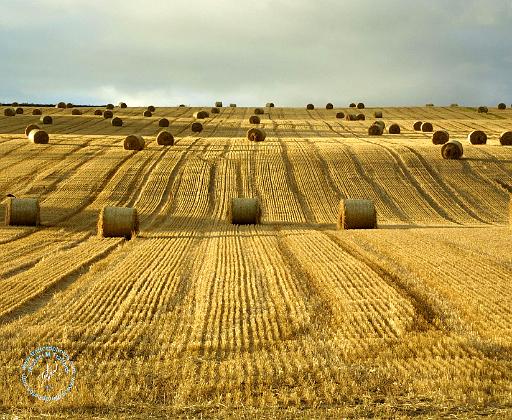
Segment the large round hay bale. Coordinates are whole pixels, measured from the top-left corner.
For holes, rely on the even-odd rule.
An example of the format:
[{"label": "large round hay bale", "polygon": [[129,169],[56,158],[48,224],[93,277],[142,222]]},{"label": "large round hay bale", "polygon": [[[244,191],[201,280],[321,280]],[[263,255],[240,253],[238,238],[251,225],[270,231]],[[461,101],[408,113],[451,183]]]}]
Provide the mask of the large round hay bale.
[{"label": "large round hay bale", "polygon": [[220,113],[220,109],[217,107],[212,107],[210,111],[213,114],[218,114]]},{"label": "large round hay bale", "polygon": [[108,119],[113,118],[113,112],[110,110],[105,110],[103,113],[103,117],[104,119]]},{"label": "large round hay bale", "polygon": [[480,106],[479,108],[478,106],[477,112],[480,113],[488,113],[488,108],[485,106]]},{"label": "large round hay bale", "polygon": [[261,220],[261,210],[258,198],[232,198],[231,202],[231,206],[229,210],[229,218],[232,224],[242,225],[253,224],[260,224]]},{"label": "large round hay bale", "polygon": [[66,103],[64,102],[60,102],[54,107],[61,109],[67,108],[66,107]]},{"label": "large round hay bale", "polygon": [[413,125],[413,129],[416,131],[420,131],[421,129],[421,127],[423,123],[422,121],[415,121]]},{"label": "large round hay bale", "polygon": [[108,110],[112,110],[114,109],[114,105],[110,103],[106,105],[106,109]]},{"label": "large round hay bale", "polygon": [[71,103],[67,103],[66,106],[66,108],[72,108],[75,106]]},{"label": "large round hay bale", "polygon": [[9,197],[7,199],[5,211],[5,225],[12,226],[38,226],[40,223],[40,208],[38,199],[30,198],[21,198]]},{"label": "large round hay bale", "polygon": [[147,110],[152,113],[156,111],[156,108],[153,106],[151,105],[147,107]]},{"label": "large round hay bale", "polygon": [[355,199],[341,199],[339,207],[339,213],[337,223],[338,229],[372,229],[377,227],[377,218],[375,206],[373,200]]},{"label": "large round hay bale", "polygon": [[156,138],[157,142],[158,145],[169,146],[175,145],[174,144],[174,137],[169,131],[163,130],[158,133],[158,134]]},{"label": "large round hay bale", "polygon": [[24,113],[24,109],[21,107],[17,107],[15,110],[16,114],[21,115]]},{"label": "large round hay bale", "polygon": [[474,130],[468,134],[468,139],[472,145],[479,145],[486,144],[487,140],[487,136],[486,133],[480,130]]},{"label": "large round hay bale", "polygon": [[307,103],[306,109],[309,110],[314,110],[314,105],[310,103],[308,105]]},{"label": "large round hay bale", "polygon": [[370,125],[368,129],[368,135],[371,136],[380,136],[383,134],[383,130],[381,126],[377,124],[373,123],[375,124]]},{"label": "large round hay bale", "polygon": [[388,133],[391,134],[400,134],[401,130],[400,125],[396,123],[393,123],[388,126]]},{"label": "large round hay bale", "polygon": [[36,108],[32,110],[32,115],[42,115],[42,113],[41,109],[37,108]]},{"label": "large round hay bale", "polygon": [[376,118],[383,118],[383,114],[382,111],[375,111],[374,116]]},{"label": "large round hay bale", "polygon": [[350,121],[356,121],[357,119],[357,115],[353,114],[346,114],[345,119],[345,120]]},{"label": "large round hay bale", "polygon": [[255,108],[254,110],[254,114],[258,115],[262,115],[264,114],[264,110],[261,108]]},{"label": "large round hay bale", "polygon": [[230,103],[229,107],[235,108],[238,106],[234,103]]},{"label": "large round hay bale", "polygon": [[356,115],[356,119],[359,120],[365,120],[365,115],[361,113],[360,113]]},{"label": "large round hay bale", "polygon": [[376,125],[380,126],[382,131],[384,131],[386,126],[384,122],[385,121],[379,120],[376,121],[372,123],[375,125]]},{"label": "large round hay bale", "polygon": [[122,119],[118,117],[115,117],[111,119],[111,125],[116,127],[120,127],[123,126],[123,121]]},{"label": "large round hay bale", "polygon": [[220,108],[223,106],[222,101],[219,101],[215,102],[215,107]]},{"label": "large round hay bale", "polygon": [[448,131],[444,130],[437,130],[433,133],[432,138],[432,143],[436,145],[446,144],[449,140],[449,135]]},{"label": "large round hay bale", "polygon": [[14,117],[16,115],[16,111],[12,108],[8,108],[4,109],[4,116],[10,117]]},{"label": "large round hay bale", "polygon": [[94,111],[94,115],[98,116],[102,116],[103,115],[103,111],[101,109],[97,109]]},{"label": "large round hay bale", "polygon": [[51,116],[47,115],[40,117],[40,122],[43,124],[48,125],[53,123],[53,120]]},{"label": "large round hay bale", "polygon": [[129,135],[125,138],[124,143],[124,149],[127,150],[134,150],[139,151],[144,149],[145,145],[145,141],[142,136],[138,135]]},{"label": "large round hay bale", "polygon": [[247,138],[251,141],[255,141],[257,142],[264,141],[266,137],[266,133],[263,129],[259,128],[252,128],[247,131]]},{"label": "large round hay bale", "polygon": [[103,207],[99,215],[97,228],[98,230],[98,236],[103,237],[123,237],[127,239],[132,239],[139,233],[139,222],[138,213],[135,208],[125,207]]},{"label": "large round hay bale", "polygon": [[326,105],[326,109],[330,109],[329,110],[334,108],[333,104],[331,103],[327,103]]},{"label": "large round hay bale", "polygon": [[254,115],[249,118],[249,123],[252,124],[260,124],[260,117],[256,116],[258,115]]},{"label": "large round hay bale", "polygon": [[152,116],[152,112],[148,110],[146,110],[143,112],[143,116],[146,117],[150,117]]},{"label": "large round hay bale", "polygon": [[501,145],[508,146],[512,145],[512,131],[505,131],[507,132],[502,132],[499,139]]},{"label": "large round hay bale", "polygon": [[49,142],[49,136],[47,132],[43,130],[39,129],[34,129],[29,132],[28,137],[28,138],[32,143],[37,144],[48,144]]},{"label": "large round hay bale", "polygon": [[351,108],[355,108],[358,106],[354,103],[350,103],[349,107]]},{"label": "large round hay bale", "polygon": [[274,103],[270,102],[268,103],[266,103],[266,107],[274,107],[275,106]]},{"label": "large round hay bale", "polygon": [[28,138],[29,133],[33,130],[36,129],[40,129],[40,127],[36,124],[29,124],[25,129],[25,134]]},{"label": "large round hay bale", "polygon": [[357,104],[357,109],[364,109],[365,107],[364,103],[361,102]]},{"label": "large round hay bale", "polygon": [[497,108],[500,110],[505,110],[507,106],[506,105],[505,103],[499,103]]},{"label": "large round hay bale", "polygon": [[197,119],[204,119],[209,117],[209,113],[207,111],[201,110],[202,111],[198,111],[193,114],[193,117]]},{"label": "large round hay bale", "polygon": [[71,113],[73,115],[77,116],[82,115],[82,111],[78,109],[73,109]]},{"label": "large round hay bale", "polygon": [[345,116],[344,112],[337,112],[336,114],[336,118],[339,119],[343,119]]},{"label": "large round hay bale", "polygon": [[450,140],[442,146],[441,151],[442,157],[445,159],[459,159],[462,157],[463,153],[463,147],[461,143],[455,140]]},{"label": "large round hay bale", "polygon": [[203,129],[203,127],[202,123],[198,122],[193,122],[191,125],[191,131],[195,133],[198,133],[202,131]]},{"label": "large round hay bale", "polygon": [[120,107],[118,108],[127,108],[127,104],[124,102],[119,102],[118,106]]},{"label": "large round hay bale", "polygon": [[423,122],[421,125],[421,131],[424,132],[433,132],[433,125],[429,122]]},{"label": "large round hay bale", "polygon": [[161,118],[158,123],[159,127],[169,127],[170,124],[168,119],[166,118]]}]

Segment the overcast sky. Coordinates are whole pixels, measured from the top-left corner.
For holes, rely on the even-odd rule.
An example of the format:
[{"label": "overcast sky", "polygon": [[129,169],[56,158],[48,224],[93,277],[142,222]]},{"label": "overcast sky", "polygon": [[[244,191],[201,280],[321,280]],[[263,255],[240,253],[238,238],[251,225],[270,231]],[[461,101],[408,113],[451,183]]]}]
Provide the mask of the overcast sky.
[{"label": "overcast sky", "polygon": [[147,0],[0,0],[0,102],[56,102],[61,100],[81,104],[101,104],[123,100],[130,105],[210,105],[217,100],[250,106],[272,101],[281,106],[302,106],[309,102],[322,105],[329,101],[341,107],[360,100],[369,105],[410,105],[430,103],[438,104],[495,105],[500,101],[512,104],[512,0]]}]

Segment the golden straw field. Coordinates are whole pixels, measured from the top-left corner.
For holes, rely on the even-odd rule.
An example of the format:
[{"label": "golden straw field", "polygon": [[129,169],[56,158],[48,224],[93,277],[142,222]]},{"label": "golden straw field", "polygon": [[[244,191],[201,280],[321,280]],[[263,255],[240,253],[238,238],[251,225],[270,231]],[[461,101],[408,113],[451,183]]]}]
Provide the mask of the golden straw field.
[{"label": "golden straw field", "polygon": [[[324,103],[311,110],[300,108],[264,107],[260,125],[249,124],[254,108],[222,107],[217,115],[208,108],[156,108],[151,117],[142,117],[146,108],[114,108],[113,115],[123,120],[123,127],[114,126],[91,108],[80,108],[82,115],[72,115],[72,109],[41,108],[54,122],[43,126],[28,106],[16,117],[0,115],[0,415],[35,416],[47,413],[63,418],[97,416],[121,418],[194,417],[258,418],[427,417],[471,418],[482,415],[498,418],[512,417],[512,231],[509,221],[509,196],[512,189],[512,147],[499,145],[498,135],[512,128],[512,109],[490,107],[487,114],[468,107],[393,107],[357,109],[367,120],[350,121],[335,117],[337,112],[353,112],[348,108],[325,109]],[[77,370],[74,388],[60,401],[44,402],[29,395],[20,378],[22,363],[31,351],[47,344],[67,351]],[[98,215],[104,206],[135,207],[139,217],[139,234],[131,240],[97,236]],[[377,229],[338,230],[337,221],[341,198],[373,199],[377,213]],[[39,198],[41,226],[37,227],[4,225],[6,194],[18,197]],[[432,144],[432,134],[413,130],[415,120],[427,121],[462,143],[465,152],[460,160],[443,160],[440,145]],[[257,197],[261,205],[261,225],[232,225],[228,219],[232,197]],[[385,125],[399,123],[402,134],[367,135],[376,110],[382,111]],[[24,129],[35,122],[49,134],[49,144],[31,144]],[[158,121],[166,117],[175,142],[172,146],[157,145]],[[133,133],[145,139],[144,150],[124,150],[123,140]],[[482,130],[489,136],[486,145],[472,145],[466,138],[472,130]],[[192,132],[193,113],[207,109],[202,132]],[[255,126],[266,130],[264,142],[248,141],[246,131]]]}]

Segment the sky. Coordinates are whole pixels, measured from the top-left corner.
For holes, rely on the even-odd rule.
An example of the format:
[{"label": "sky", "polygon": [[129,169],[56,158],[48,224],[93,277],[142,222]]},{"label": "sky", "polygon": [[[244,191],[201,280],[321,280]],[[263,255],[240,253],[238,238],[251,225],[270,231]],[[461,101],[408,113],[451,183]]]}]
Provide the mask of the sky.
[{"label": "sky", "polygon": [[243,106],[256,106],[271,101],[278,106],[302,106],[306,104],[346,106],[351,102],[363,102],[368,106],[402,106],[426,104],[495,105],[500,102],[512,104],[512,45],[510,36],[512,24],[512,0],[178,0],[85,0],[0,0],[0,102],[53,103],[63,101],[78,104],[99,104],[125,102],[130,106],[175,106],[182,103],[193,106],[211,105],[218,100]]}]

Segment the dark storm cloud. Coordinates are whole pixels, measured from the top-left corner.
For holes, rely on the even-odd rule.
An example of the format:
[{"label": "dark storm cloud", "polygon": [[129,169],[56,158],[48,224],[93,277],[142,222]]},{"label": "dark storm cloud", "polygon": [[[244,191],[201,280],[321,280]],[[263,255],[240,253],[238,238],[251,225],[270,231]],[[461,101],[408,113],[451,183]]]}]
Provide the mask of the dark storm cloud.
[{"label": "dark storm cloud", "polygon": [[281,105],[303,105],[308,102],[320,104],[330,101],[340,105],[361,100],[369,104],[392,104],[401,105],[433,103],[494,104],[502,100],[511,102],[512,88],[508,82],[511,60],[508,31],[512,20],[512,1],[496,0],[407,1],[394,0],[377,3],[373,0],[344,1],[340,0],[249,1],[239,0],[154,1],[150,3],[126,0],[74,2],[67,0],[30,0],[8,1],[0,0],[0,52],[2,59],[0,101],[24,100],[45,101],[70,100],[77,103],[104,103],[123,99],[131,104],[209,104],[218,99],[243,105],[260,104],[271,100]]}]

